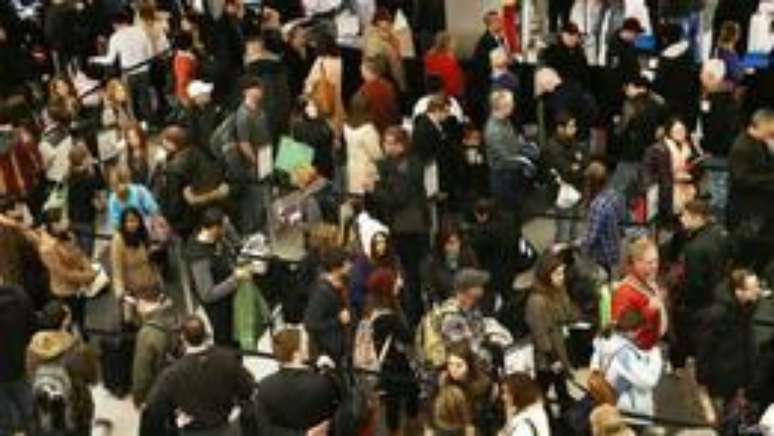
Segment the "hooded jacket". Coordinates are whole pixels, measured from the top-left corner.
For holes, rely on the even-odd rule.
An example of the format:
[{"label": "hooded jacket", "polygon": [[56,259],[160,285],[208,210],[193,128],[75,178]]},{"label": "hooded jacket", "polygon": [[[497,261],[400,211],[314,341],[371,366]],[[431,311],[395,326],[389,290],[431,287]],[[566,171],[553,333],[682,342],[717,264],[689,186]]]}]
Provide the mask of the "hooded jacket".
[{"label": "hooded jacket", "polygon": [[155,381],[168,363],[168,358],[175,352],[176,340],[177,316],[169,306],[157,309],[146,318],[136,338],[133,366],[132,381],[132,396],[136,404],[142,404]]},{"label": "hooded jacket", "polygon": [[597,338],[594,343],[594,353],[592,357],[590,367],[599,370],[604,374],[605,378],[615,389],[618,394],[618,401],[617,406],[620,410],[645,415],[653,415],[654,407],[654,401],[653,392],[661,377],[663,368],[663,360],[661,351],[658,347],[654,347],[647,351],[640,350],[636,344],[619,334],[614,334],[609,338]]}]

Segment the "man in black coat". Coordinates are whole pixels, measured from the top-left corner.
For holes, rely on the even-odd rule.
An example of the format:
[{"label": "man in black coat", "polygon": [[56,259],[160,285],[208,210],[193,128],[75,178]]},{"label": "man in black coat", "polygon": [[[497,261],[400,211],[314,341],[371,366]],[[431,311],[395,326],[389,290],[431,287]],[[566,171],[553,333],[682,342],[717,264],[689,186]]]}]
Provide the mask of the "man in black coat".
[{"label": "man in black coat", "polygon": [[637,50],[635,46],[635,40],[644,30],[636,18],[628,18],[609,43],[606,62],[605,75],[606,80],[605,87],[603,109],[605,114],[608,115],[620,110],[623,102],[623,88],[625,83],[634,78],[640,77],[641,71]]},{"label": "man in black coat", "polygon": [[141,423],[140,436],[153,436],[165,434],[165,423],[173,414],[187,423],[183,426],[182,433],[189,431],[199,431],[195,434],[230,435],[241,434],[237,424],[229,421],[229,417],[235,406],[246,403],[253,394],[255,386],[254,379],[242,365],[238,355],[234,351],[214,346],[208,345],[205,325],[201,319],[193,315],[186,318],[182,324],[182,339],[185,349],[185,355],[166,369],[159,377],[148,395]]},{"label": "man in black coat", "polygon": [[769,109],[761,109],[754,114],[748,128],[738,136],[731,149],[729,156],[729,164],[731,180],[730,193],[730,223],[734,226],[746,219],[757,217],[766,221],[774,221],[774,206],[770,200],[774,194],[774,111]]},{"label": "man in black coat", "polygon": [[469,87],[470,93],[469,98],[474,104],[475,111],[472,115],[473,119],[482,124],[486,117],[487,93],[480,90],[488,90],[492,71],[490,61],[490,54],[493,50],[502,48],[507,53],[509,53],[508,44],[505,38],[502,19],[498,11],[489,11],[484,18],[484,23],[487,29],[479,39],[476,45],[471,59],[473,67],[473,80]]},{"label": "man in black coat", "polygon": [[0,432],[7,430],[12,434],[16,431],[26,430],[30,434],[31,428],[27,428],[33,421],[33,413],[34,401],[31,387],[26,378],[25,361],[27,347],[35,328],[35,317],[31,301],[20,287],[1,285],[0,290],[0,345],[0,401]]},{"label": "man in black coat", "polygon": [[455,180],[461,163],[460,149],[454,145],[446,130],[446,122],[449,118],[449,100],[444,95],[431,98],[425,113],[417,116],[414,123],[414,128],[412,132],[412,144],[425,165],[436,161],[438,168],[440,191],[449,195],[449,204],[454,206],[457,192]]},{"label": "man in black coat", "polygon": [[249,39],[246,44],[245,65],[245,75],[260,79],[264,85],[264,96],[263,105],[267,118],[267,123],[271,132],[272,138],[276,143],[280,136],[288,132],[291,107],[291,100],[288,77],[288,72],[281,58],[267,50],[264,44],[264,38],[255,36]]},{"label": "man in black coat", "polygon": [[555,69],[562,79],[566,81],[575,81],[587,89],[590,84],[590,71],[584,49],[581,43],[582,41],[580,30],[577,24],[571,22],[565,24],[562,29],[556,42],[545,49],[542,55],[545,64],[550,67]]},{"label": "man in black coat", "polygon": [[712,398],[725,406],[738,397],[751,385],[755,369],[757,349],[753,322],[761,289],[757,276],[750,270],[741,269],[732,271],[728,286],[721,285],[718,301],[711,307],[700,314],[697,354],[696,359],[697,381],[706,388]]},{"label": "man in black coat", "polygon": [[347,352],[351,347],[351,330],[353,322],[349,308],[347,283],[352,264],[349,255],[345,250],[338,248],[333,248],[322,253],[321,258],[323,273],[311,293],[308,305],[304,315],[304,324],[317,351],[320,355],[327,355],[335,362],[340,363],[344,362]]},{"label": "man in black coat", "polygon": [[684,270],[684,279],[678,285],[675,318],[675,326],[680,344],[679,350],[673,350],[681,356],[675,362],[680,366],[682,358],[695,353],[695,337],[698,325],[696,314],[710,307],[714,302],[713,290],[721,283],[726,274],[731,261],[731,247],[728,234],[723,227],[711,221],[709,204],[703,200],[692,200],[686,204],[680,218],[683,226],[689,237],[682,250],[682,255]]},{"label": "man in black coat", "polygon": [[280,369],[275,373],[266,377],[258,383],[258,395],[256,403],[259,435],[274,436],[303,436],[311,429],[323,423],[334,415],[339,398],[337,386],[332,374],[326,374],[309,365],[308,345],[305,341],[305,337],[299,329],[284,329],[273,336],[273,346],[274,354],[280,365]]}]

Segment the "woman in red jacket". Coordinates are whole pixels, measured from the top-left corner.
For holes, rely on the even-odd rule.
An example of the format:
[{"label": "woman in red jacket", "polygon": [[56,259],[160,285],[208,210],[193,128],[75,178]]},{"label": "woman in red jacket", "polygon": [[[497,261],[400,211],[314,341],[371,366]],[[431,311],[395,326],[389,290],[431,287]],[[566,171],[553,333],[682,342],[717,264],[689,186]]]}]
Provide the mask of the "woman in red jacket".
[{"label": "woman in red jacket", "polygon": [[447,95],[458,98],[462,95],[464,88],[464,76],[455,54],[455,43],[449,32],[441,32],[436,35],[433,47],[429,50],[424,59],[425,73],[426,76],[436,75],[442,78],[444,85],[444,89]]}]

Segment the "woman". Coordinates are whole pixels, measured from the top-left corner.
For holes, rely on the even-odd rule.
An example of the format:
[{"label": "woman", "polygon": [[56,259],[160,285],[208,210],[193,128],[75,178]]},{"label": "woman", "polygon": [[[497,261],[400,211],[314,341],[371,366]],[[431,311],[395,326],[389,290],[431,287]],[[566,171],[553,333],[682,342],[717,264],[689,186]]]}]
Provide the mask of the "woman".
[{"label": "woman", "polygon": [[454,290],[453,282],[455,274],[461,269],[469,267],[478,268],[478,262],[474,251],[467,243],[459,223],[454,220],[446,219],[441,224],[433,253],[423,262],[422,273],[423,294],[428,302],[441,303],[451,296]]},{"label": "woman", "polygon": [[676,215],[680,214],[685,204],[696,196],[696,191],[694,181],[696,159],[700,157],[702,153],[700,149],[693,144],[686,125],[679,119],[671,119],[665,126],[666,135],[664,141],[668,149],[670,154],[672,177],[674,181],[673,200],[673,209],[671,212]]},{"label": "woman", "polygon": [[645,351],[636,344],[635,338],[644,321],[642,315],[637,311],[632,309],[624,312],[613,326],[603,333],[594,343],[594,353],[590,365],[591,369],[600,371],[609,384],[614,388],[618,397],[617,406],[621,411],[650,416],[654,415],[654,401],[653,392],[661,377],[663,366],[662,352],[657,346]]},{"label": "woman", "polygon": [[400,43],[397,37],[393,31],[393,17],[387,9],[383,8],[379,8],[376,12],[372,21],[372,25],[367,28],[364,35],[363,58],[375,59],[380,66],[380,70],[388,75],[401,93],[407,92],[407,84],[400,49]]},{"label": "woman", "polygon": [[125,85],[118,79],[111,79],[106,86],[103,101],[102,126],[107,129],[111,129],[115,131],[115,140],[122,138],[122,132],[128,127],[130,123],[137,121],[134,115],[128,91]]},{"label": "woman", "polygon": [[317,57],[305,81],[305,93],[316,102],[320,114],[332,123],[338,133],[341,129],[345,116],[342,93],[342,77],[343,71],[342,60],[339,49],[333,37],[329,35],[325,35],[320,38],[317,48]]},{"label": "woman", "polygon": [[299,25],[293,25],[287,34],[286,39],[285,50],[283,58],[287,66],[290,95],[301,95],[304,91],[304,82],[310,71],[315,60],[311,50],[308,46],[305,29]]},{"label": "woman", "polygon": [[476,428],[473,424],[471,406],[462,389],[453,385],[449,385],[441,388],[433,401],[432,408],[432,421],[424,433],[425,436],[473,436],[477,435]]},{"label": "woman", "polygon": [[617,277],[620,258],[620,241],[623,235],[623,224],[626,214],[625,201],[622,195],[610,186],[607,169],[603,163],[595,161],[588,166],[584,174],[586,181],[586,187],[584,195],[585,204],[588,208],[586,233],[583,239],[582,248],[583,253],[605,271],[609,277]]},{"label": "woman", "polygon": [[[39,141],[32,124],[25,124],[18,127],[15,131],[5,132],[1,136],[9,141],[8,147],[0,151],[0,196],[6,196],[16,198],[33,197],[41,190],[44,175],[42,158],[38,147]],[[31,204],[33,215],[37,212],[35,205]],[[31,198],[29,203],[35,203],[35,199]]]},{"label": "woman", "polygon": [[461,388],[471,408],[473,422],[478,430],[484,431],[492,426],[487,414],[493,410],[493,385],[489,376],[481,369],[471,348],[467,342],[456,342],[447,347],[446,368],[440,373],[440,382],[441,390],[446,386],[452,385]]},{"label": "woman", "polygon": [[348,119],[344,127],[344,139],[346,144],[347,164],[346,163],[348,194],[365,194],[372,189],[378,178],[377,163],[383,159],[384,154],[381,146],[379,133],[369,115],[370,111],[367,100],[359,94],[352,97]]},{"label": "woman", "polygon": [[131,123],[124,132],[126,146],[126,150],[123,156],[124,163],[131,173],[131,179],[133,183],[149,186],[151,182],[153,173],[158,163],[157,159],[154,159],[150,149],[147,134],[141,125],[137,123]]},{"label": "woman", "polygon": [[350,301],[352,307],[358,315],[362,314],[366,301],[367,282],[372,272],[379,268],[389,268],[398,275],[400,271],[400,265],[389,238],[389,230],[380,223],[372,219],[359,219],[358,223],[363,252],[356,257],[352,267],[350,278]]},{"label": "woman", "polygon": [[49,81],[48,92],[48,102],[60,101],[66,108],[71,120],[77,120],[81,108],[81,104],[77,94],[77,92],[72,82],[69,78],[62,76],[58,76]]},{"label": "woman", "polygon": [[[400,307],[399,297],[402,285],[399,275],[393,268],[378,267],[369,277],[367,283],[368,294],[364,319],[368,319],[372,324],[375,350],[385,350],[378,386],[383,393],[382,400],[385,410],[387,427],[391,435],[403,434],[400,430],[407,426],[402,425],[401,418],[405,410],[405,416],[415,427],[419,409],[419,388],[407,353],[412,343],[412,335],[410,327]],[[412,434],[407,427],[405,433]]]},{"label": "woman", "polygon": [[149,190],[143,185],[132,183],[129,169],[124,166],[120,166],[110,175],[110,186],[112,190],[108,199],[108,212],[111,228],[118,229],[121,223],[121,218],[125,210],[131,207],[137,209],[141,214],[144,221],[160,215],[160,210],[158,204]]},{"label": "woman", "polygon": [[298,99],[291,125],[291,134],[294,139],[311,147],[315,151],[312,164],[317,173],[329,180],[333,180],[335,169],[334,155],[335,139],[335,133],[327,120],[322,117],[316,104],[312,99],[303,96]]},{"label": "woman", "polygon": [[543,401],[543,396],[540,385],[527,374],[518,372],[508,375],[500,384],[500,397],[505,407],[506,425],[498,435],[502,436],[551,436],[549,421]]},{"label": "woman", "polygon": [[456,98],[460,98],[464,91],[464,74],[456,58],[455,52],[456,44],[450,33],[446,32],[441,32],[436,35],[434,45],[425,56],[424,63],[426,76],[437,75],[443,80],[445,93]]},{"label": "woman", "polygon": [[379,163],[379,178],[371,196],[378,216],[390,229],[399,259],[404,267],[406,290],[402,295],[404,302],[404,309],[413,325],[418,322],[423,312],[423,307],[421,299],[420,264],[428,251],[429,211],[427,207],[427,197],[424,185],[424,167],[418,156],[412,152],[409,135],[403,128],[395,126],[387,129],[384,135],[384,143],[385,159]]},{"label": "woman", "polygon": [[114,294],[125,302],[125,321],[131,321],[135,320],[137,300],[155,301],[161,291],[161,278],[156,266],[151,260],[152,250],[151,242],[141,212],[133,207],[129,207],[124,210],[119,227],[111,241],[110,262],[112,270],[112,283]]},{"label": "woman", "polygon": [[179,34],[176,40],[176,49],[172,64],[174,82],[175,96],[182,107],[189,107],[191,104],[191,100],[187,90],[189,84],[198,76],[199,62],[193,50],[193,36],[189,33],[184,33]]},{"label": "woman", "polygon": [[725,63],[726,69],[726,73],[725,80],[734,85],[739,85],[743,79],[744,71],[740,57],[737,51],[737,45],[741,36],[741,29],[739,24],[733,21],[725,21],[721,26],[718,37],[716,57],[720,58]]},{"label": "woman", "polygon": [[566,266],[559,255],[551,251],[545,253],[536,268],[534,286],[527,300],[525,317],[535,346],[535,356],[537,371],[537,378],[546,396],[552,386],[562,407],[566,407],[572,400],[567,391],[567,377],[573,370],[566,347],[563,333],[567,324],[575,318],[573,308],[566,290],[565,274]]}]

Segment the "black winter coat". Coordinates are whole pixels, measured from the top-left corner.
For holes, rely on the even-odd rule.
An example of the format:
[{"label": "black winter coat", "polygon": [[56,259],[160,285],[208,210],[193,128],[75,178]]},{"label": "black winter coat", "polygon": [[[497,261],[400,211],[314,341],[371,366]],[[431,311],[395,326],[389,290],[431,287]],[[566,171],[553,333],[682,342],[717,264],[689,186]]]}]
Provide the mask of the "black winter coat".
[{"label": "black winter coat", "polygon": [[685,281],[680,296],[681,304],[692,311],[703,309],[714,304],[712,290],[719,285],[725,274],[731,258],[731,247],[726,230],[719,225],[709,224],[694,233],[683,248],[683,255],[685,267]]},{"label": "black winter coat", "polygon": [[709,93],[702,104],[701,118],[703,133],[702,148],[713,155],[723,157],[727,156],[732,144],[742,125],[742,116],[740,107],[731,90]]},{"label": "black winter coat", "polygon": [[774,195],[774,154],[768,150],[766,144],[753,138],[746,132],[742,132],[733,144],[729,155],[730,187],[729,209],[736,214],[746,214],[774,218],[774,204],[771,200]]},{"label": "black winter coat", "polygon": [[0,359],[0,383],[8,383],[22,379],[25,375],[25,351],[35,329],[35,316],[32,304],[30,300],[20,287],[0,286],[0,331],[4,332],[0,336]]},{"label": "black winter coat", "polygon": [[693,60],[688,44],[685,44],[685,51],[676,53],[669,52],[673,46],[667,48],[661,56],[653,85],[653,89],[664,98],[670,114],[681,118],[686,124],[688,131],[692,131],[695,127],[698,114],[698,100],[700,89],[698,68]]},{"label": "black winter coat", "polygon": [[403,157],[386,159],[378,163],[379,179],[373,193],[373,198],[379,212],[377,214],[391,229],[392,234],[399,235],[415,235],[427,233],[429,226],[429,214],[424,184],[424,167],[420,159],[410,154]]},{"label": "black winter coat", "polygon": [[[751,384],[757,354],[753,320],[755,312],[755,306],[742,307],[735,298],[730,301],[719,302],[699,314],[699,334],[696,360],[697,364],[697,381],[707,387],[712,397],[731,398],[741,388],[746,388]],[[730,290],[724,289],[730,294]]]},{"label": "black winter coat", "polygon": [[351,341],[348,328],[343,326],[340,322],[339,317],[340,312],[346,308],[344,300],[340,294],[328,280],[320,278],[311,293],[304,317],[304,324],[313,342],[320,354],[328,355],[336,362],[340,362],[345,355],[348,345]]}]

